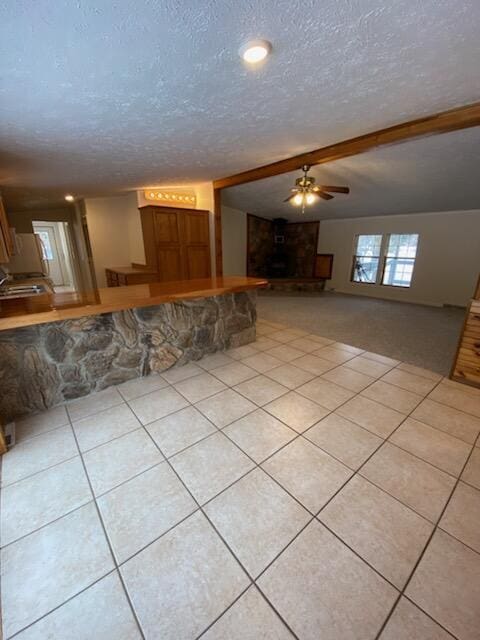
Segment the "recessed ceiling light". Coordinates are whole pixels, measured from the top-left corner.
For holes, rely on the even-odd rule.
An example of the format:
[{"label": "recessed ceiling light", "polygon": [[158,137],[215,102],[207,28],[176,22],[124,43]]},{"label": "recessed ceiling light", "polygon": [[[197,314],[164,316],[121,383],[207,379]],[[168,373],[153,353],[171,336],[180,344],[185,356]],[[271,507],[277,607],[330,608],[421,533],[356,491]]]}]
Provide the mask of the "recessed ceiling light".
[{"label": "recessed ceiling light", "polygon": [[246,43],[239,49],[239,53],[243,60],[250,64],[255,64],[264,60],[271,51],[272,47],[271,43],[265,40],[253,40]]},{"label": "recessed ceiling light", "polygon": [[65,200],[69,202],[73,202],[74,200],[74,196],[70,194],[66,194],[68,195],[65,195]]}]

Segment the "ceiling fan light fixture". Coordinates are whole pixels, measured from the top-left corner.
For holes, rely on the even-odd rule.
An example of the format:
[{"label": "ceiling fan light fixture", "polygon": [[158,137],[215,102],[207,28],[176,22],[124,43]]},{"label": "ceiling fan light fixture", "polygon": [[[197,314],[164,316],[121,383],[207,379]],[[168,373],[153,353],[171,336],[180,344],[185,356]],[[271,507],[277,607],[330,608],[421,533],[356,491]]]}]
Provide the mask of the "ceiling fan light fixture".
[{"label": "ceiling fan light fixture", "polygon": [[310,165],[303,165],[302,170],[304,175],[295,180],[295,186],[291,189],[292,195],[283,202],[290,202],[293,206],[302,206],[302,213],[304,213],[305,207],[313,205],[319,202],[320,198],[324,200],[330,200],[334,197],[328,192],[347,194],[350,192],[348,187],[316,185],[314,177],[308,175]]}]

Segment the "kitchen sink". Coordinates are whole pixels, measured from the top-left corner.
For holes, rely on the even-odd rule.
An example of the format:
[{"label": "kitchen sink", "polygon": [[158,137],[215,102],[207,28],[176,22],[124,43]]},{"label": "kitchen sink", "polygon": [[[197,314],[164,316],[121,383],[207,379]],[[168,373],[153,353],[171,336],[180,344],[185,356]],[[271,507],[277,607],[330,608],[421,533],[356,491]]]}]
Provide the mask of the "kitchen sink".
[{"label": "kitchen sink", "polygon": [[27,297],[42,294],[47,293],[47,289],[44,285],[38,284],[33,284],[31,285],[7,285],[0,289],[0,299],[7,299]]}]

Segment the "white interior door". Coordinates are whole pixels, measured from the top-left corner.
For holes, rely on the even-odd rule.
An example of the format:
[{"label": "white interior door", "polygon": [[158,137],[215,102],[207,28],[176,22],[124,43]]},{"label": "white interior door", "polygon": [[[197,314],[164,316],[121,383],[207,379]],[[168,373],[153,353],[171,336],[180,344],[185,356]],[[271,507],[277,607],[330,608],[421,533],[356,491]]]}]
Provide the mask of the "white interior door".
[{"label": "white interior door", "polygon": [[41,223],[43,224],[34,224],[34,231],[39,237],[43,246],[44,259],[48,262],[49,268],[49,275],[54,285],[61,286],[69,283],[65,281],[65,272],[63,266],[63,256],[61,250],[61,245],[57,237],[55,224]]}]

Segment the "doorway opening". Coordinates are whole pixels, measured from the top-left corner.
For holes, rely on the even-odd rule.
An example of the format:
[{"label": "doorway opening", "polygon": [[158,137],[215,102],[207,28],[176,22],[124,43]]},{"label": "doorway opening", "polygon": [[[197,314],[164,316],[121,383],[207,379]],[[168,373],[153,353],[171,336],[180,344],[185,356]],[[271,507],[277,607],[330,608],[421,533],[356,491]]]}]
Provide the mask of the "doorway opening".
[{"label": "doorway opening", "polygon": [[74,266],[74,252],[69,223],[65,221],[32,221],[33,229],[40,241],[43,255],[43,259],[48,271],[48,276],[52,282],[55,292],[72,292],[77,289],[76,276]]}]

